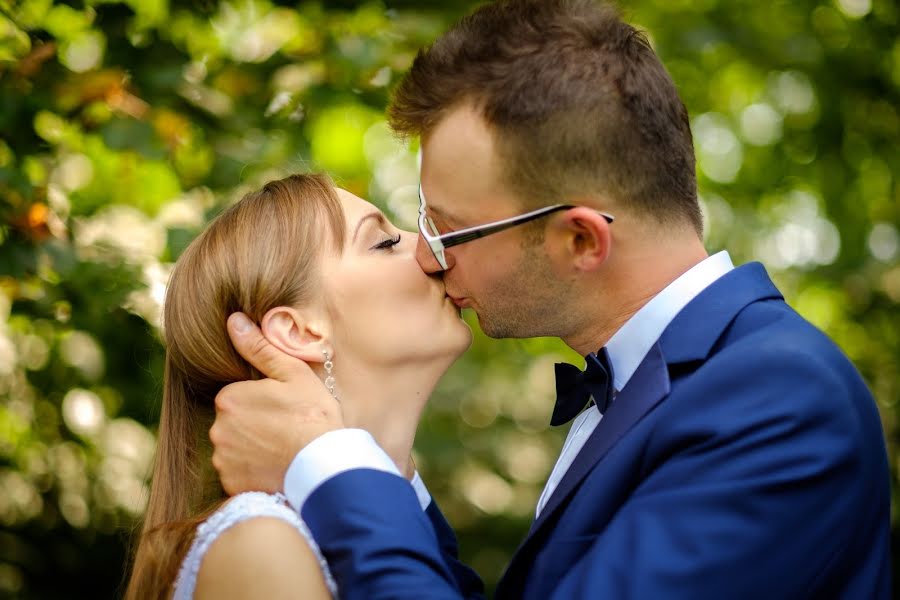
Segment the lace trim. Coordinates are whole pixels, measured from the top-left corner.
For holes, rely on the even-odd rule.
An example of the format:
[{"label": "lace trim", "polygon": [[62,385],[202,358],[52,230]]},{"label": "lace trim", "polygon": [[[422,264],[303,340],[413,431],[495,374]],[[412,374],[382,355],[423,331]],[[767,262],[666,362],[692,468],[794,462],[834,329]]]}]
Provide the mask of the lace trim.
[{"label": "lace trim", "polygon": [[197,527],[194,540],[181,566],[175,585],[173,600],[192,600],[200,567],[203,559],[213,542],[224,532],[238,523],[257,517],[274,517],[288,522],[298,530],[310,546],[320,565],[328,588],[332,595],[337,598],[337,586],[321,552],[306,524],[288,504],[286,498],[280,493],[273,495],[262,492],[247,492],[236,496]]}]

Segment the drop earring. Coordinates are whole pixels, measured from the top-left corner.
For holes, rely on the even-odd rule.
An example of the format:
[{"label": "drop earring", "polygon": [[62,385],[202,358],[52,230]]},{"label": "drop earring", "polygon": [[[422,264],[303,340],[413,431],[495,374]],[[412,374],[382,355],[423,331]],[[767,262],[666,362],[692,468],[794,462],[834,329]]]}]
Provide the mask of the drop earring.
[{"label": "drop earring", "polygon": [[324,366],[323,364],[326,373],[326,377],[324,383],[329,392],[335,400],[340,401],[335,390],[335,379],[332,373],[334,366],[329,353],[327,350],[323,350],[323,354],[325,359]]}]

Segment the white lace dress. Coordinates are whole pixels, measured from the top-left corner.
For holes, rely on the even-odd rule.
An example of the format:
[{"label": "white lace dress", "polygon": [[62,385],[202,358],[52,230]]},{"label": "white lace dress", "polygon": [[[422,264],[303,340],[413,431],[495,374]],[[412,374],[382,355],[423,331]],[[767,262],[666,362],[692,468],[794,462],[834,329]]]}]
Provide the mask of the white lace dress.
[{"label": "white lace dress", "polygon": [[333,596],[337,598],[337,588],[326,562],[305,523],[300,517],[287,503],[283,495],[279,494],[274,495],[261,492],[249,492],[236,495],[198,526],[194,540],[182,563],[175,585],[173,600],[192,600],[201,563],[206,553],[217,538],[232,526],[252,518],[261,517],[278,518],[293,525],[306,540],[317,558],[322,569],[327,587]]}]

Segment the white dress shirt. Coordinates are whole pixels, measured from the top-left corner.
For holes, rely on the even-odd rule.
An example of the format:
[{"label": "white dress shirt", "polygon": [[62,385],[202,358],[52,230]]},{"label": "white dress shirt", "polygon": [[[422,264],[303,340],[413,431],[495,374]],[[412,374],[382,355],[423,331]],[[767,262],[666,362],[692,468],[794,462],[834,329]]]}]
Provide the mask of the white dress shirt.
[{"label": "white dress shirt", "polygon": [[[617,391],[623,389],[649,350],[677,314],[697,295],[716,280],[734,267],[727,252],[723,251],[702,261],[674,281],[644,306],[623,325],[606,346],[614,372],[614,385]],[[344,471],[360,468],[370,468],[402,476],[396,466],[368,432],[360,429],[340,429],[323,434],[299,452],[291,463],[285,476],[284,487],[285,495],[296,510],[300,511],[305,501],[316,488],[330,478]],[[574,421],[558,459],[538,503],[536,515],[541,511],[602,417],[597,409],[589,409],[581,413]],[[432,498],[417,472],[411,482],[424,511]]]}]

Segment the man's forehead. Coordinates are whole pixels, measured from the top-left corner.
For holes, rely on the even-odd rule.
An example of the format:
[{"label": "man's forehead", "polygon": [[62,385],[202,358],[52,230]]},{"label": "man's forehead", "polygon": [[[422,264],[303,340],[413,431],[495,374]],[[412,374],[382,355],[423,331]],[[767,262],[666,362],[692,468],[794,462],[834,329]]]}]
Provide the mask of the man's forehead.
[{"label": "man's forehead", "polygon": [[497,172],[493,137],[483,119],[469,107],[463,106],[449,112],[421,138],[421,166],[423,173],[430,175],[442,180],[451,180],[461,176],[467,179],[455,183],[476,183],[493,179]]}]

